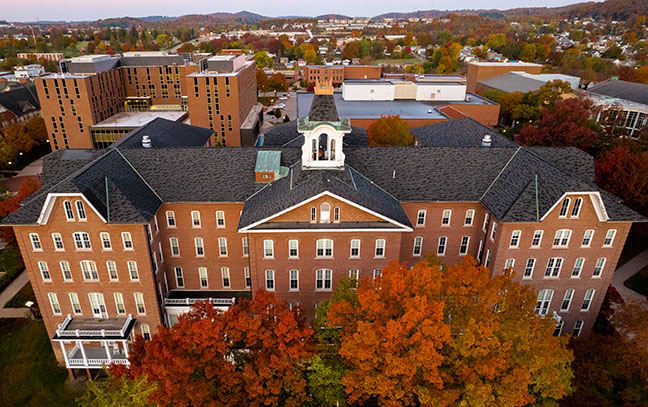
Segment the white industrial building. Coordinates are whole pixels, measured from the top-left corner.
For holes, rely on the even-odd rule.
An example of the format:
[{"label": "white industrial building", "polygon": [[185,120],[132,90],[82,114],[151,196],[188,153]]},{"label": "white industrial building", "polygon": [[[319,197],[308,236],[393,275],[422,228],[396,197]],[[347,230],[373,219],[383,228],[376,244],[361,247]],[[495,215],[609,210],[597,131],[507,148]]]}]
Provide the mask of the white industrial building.
[{"label": "white industrial building", "polygon": [[342,96],[344,100],[355,101],[382,101],[405,100],[430,101],[464,101],[466,97],[466,84],[462,81],[453,82],[444,80],[434,81],[430,80],[420,81],[398,80],[382,80],[348,80],[343,82],[342,89]]}]

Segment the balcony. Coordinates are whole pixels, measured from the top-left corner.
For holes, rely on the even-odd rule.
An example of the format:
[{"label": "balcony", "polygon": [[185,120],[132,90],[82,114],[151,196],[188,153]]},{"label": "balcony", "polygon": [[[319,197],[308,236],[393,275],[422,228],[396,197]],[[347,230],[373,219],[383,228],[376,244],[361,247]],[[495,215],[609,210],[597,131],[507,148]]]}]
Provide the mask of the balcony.
[{"label": "balcony", "polygon": [[67,355],[67,368],[102,368],[103,366],[107,366],[113,363],[128,365],[129,363],[127,359],[127,348],[122,348],[121,352],[118,347],[108,346],[108,351],[106,348],[94,347],[84,347],[82,352],[81,347],[78,343]]},{"label": "balcony", "polygon": [[73,318],[68,314],[65,320],[59,326],[53,339],[58,340],[93,339],[111,339],[118,340],[127,338],[134,325],[136,320],[129,314],[127,318],[107,318],[103,319],[83,318]]},{"label": "balcony", "polygon": [[201,290],[171,290],[165,300],[165,307],[189,307],[196,302],[207,300],[212,303],[215,307],[227,309],[230,306],[236,303],[238,297],[252,298],[250,291],[223,291]]}]

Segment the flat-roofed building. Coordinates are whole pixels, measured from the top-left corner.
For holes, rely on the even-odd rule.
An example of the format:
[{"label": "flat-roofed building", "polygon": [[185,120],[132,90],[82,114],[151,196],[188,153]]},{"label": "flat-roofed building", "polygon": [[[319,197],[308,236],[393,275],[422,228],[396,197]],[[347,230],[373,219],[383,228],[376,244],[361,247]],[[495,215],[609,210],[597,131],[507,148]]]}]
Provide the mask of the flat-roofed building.
[{"label": "flat-roofed building", "polygon": [[514,71],[521,71],[533,74],[540,74],[542,70],[542,65],[539,64],[517,61],[511,62],[472,62],[468,65],[467,80],[467,91],[472,93],[477,92],[477,83],[482,80]]}]

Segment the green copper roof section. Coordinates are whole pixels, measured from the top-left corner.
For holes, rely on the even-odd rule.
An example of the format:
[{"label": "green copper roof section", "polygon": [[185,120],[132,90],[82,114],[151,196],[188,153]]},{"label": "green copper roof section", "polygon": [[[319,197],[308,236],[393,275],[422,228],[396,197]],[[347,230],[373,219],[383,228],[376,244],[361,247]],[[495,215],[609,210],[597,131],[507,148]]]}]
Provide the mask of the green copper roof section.
[{"label": "green copper roof section", "polygon": [[273,172],[278,173],[280,170],[281,151],[257,151],[257,158],[255,168],[255,172]]},{"label": "green copper roof section", "polygon": [[345,133],[351,132],[352,130],[349,119],[342,119],[336,122],[322,121],[311,121],[308,116],[298,120],[297,130],[301,133],[308,131],[312,131],[319,126],[324,125],[328,125],[332,127],[337,131]]}]

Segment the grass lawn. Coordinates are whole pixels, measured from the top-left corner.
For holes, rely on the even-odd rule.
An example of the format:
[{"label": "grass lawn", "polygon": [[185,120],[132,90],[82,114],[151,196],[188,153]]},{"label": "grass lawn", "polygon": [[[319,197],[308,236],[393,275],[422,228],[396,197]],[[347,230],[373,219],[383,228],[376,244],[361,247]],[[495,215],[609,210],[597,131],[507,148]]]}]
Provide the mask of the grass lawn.
[{"label": "grass lawn", "polygon": [[262,96],[258,97],[258,102],[262,104],[264,106],[270,106],[274,98],[269,96]]},{"label": "grass lawn", "polygon": [[648,277],[645,276],[648,275],[648,266],[636,273],[625,281],[624,284],[626,287],[645,296],[648,296]]},{"label": "grass lawn", "polygon": [[416,58],[409,58],[407,59],[379,59],[372,62],[373,65],[385,64],[388,65],[398,65],[409,64],[420,63],[420,61]]},{"label": "grass lawn", "polygon": [[2,406],[32,406],[36,407],[55,406],[75,406],[75,400],[81,393],[67,388],[65,381],[68,376],[66,370],[57,365],[43,322],[24,319],[2,319],[0,323],[0,398]]},{"label": "grass lawn", "polygon": [[0,251],[0,269],[4,274],[0,279],[0,291],[5,288],[16,278],[18,274],[24,267],[23,261],[19,251],[17,248],[6,248],[1,250]]},{"label": "grass lawn", "polygon": [[10,299],[4,306],[6,308],[20,308],[25,307],[25,303],[28,301],[36,302],[35,296],[30,281],[25,286]]}]

